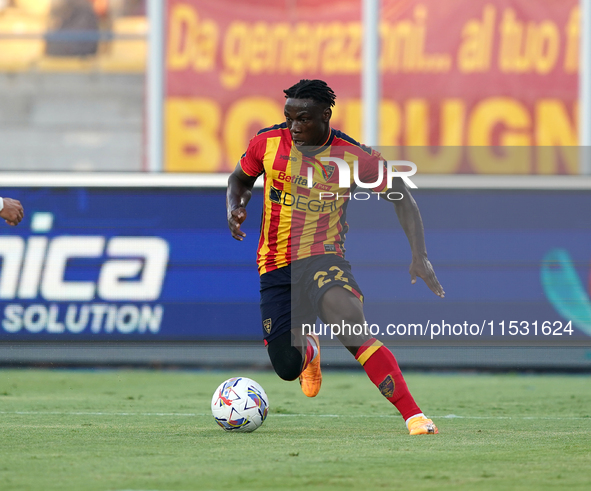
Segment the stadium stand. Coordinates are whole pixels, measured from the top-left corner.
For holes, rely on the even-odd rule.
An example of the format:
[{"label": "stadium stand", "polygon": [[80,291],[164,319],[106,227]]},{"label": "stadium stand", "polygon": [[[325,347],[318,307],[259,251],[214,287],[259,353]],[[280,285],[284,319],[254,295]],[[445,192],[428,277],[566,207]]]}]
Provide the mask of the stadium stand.
[{"label": "stadium stand", "polygon": [[[94,2],[93,5],[98,16],[94,25],[99,25],[101,30],[97,32],[98,45],[93,48],[87,37],[92,33],[91,24],[83,22],[79,23],[72,19],[73,12],[57,8],[61,5],[61,0],[5,0],[0,6],[0,72],[42,71],[51,72],[90,72],[141,73],[145,70],[147,21],[144,15],[120,16],[121,8],[111,13],[105,11],[104,2]],[[59,35],[67,30],[69,34],[75,32],[76,27],[86,30],[82,33],[83,38],[78,41],[82,50],[71,49],[59,51],[60,42]],[[62,20],[61,24],[55,15],[67,15],[69,24]]]}]

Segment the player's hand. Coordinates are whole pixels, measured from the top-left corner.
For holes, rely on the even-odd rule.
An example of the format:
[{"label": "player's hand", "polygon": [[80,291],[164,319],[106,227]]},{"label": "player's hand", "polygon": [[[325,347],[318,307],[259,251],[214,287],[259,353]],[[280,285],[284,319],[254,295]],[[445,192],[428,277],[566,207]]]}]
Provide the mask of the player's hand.
[{"label": "player's hand", "polygon": [[5,219],[6,223],[12,226],[16,226],[20,223],[24,216],[24,211],[20,201],[14,199],[8,198],[3,198],[4,207],[0,212],[0,217]]},{"label": "player's hand", "polygon": [[239,207],[231,211],[231,212],[228,216],[228,224],[231,232],[234,239],[242,241],[246,234],[240,229],[241,225],[245,220],[247,216],[246,209],[242,207]]},{"label": "player's hand", "polygon": [[437,295],[444,299],[445,293],[435,274],[434,270],[430,262],[426,256],[413,256],[413,258],[409,270],[411,277],[411,283],[415,284],[417,280],[417,276],[423,279],[427,286]]}]

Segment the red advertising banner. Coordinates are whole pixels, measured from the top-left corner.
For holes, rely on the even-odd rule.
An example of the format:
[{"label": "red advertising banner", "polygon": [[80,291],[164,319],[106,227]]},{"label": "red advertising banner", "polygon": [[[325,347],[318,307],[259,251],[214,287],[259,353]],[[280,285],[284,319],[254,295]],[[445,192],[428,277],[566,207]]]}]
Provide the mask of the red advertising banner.
[{"label": "red advertising banner", "polygon": [[[380,146],[397,147],[398,157],[419,162],[419,173],[578,174],[577,139],[577,100],[579,45],[579,11],[578,0],[493,0],[489,2],[461,0],[382,0],[380,16],[380,61],[381,75]],[[224,172],[232,170],[256,130],[283,121],[284,90],[303,78],[324,79],[338,95],[331,125],[360,140],[361,136],[361,107],[362,29],[360,0],[248,0],[168,0],[167,7],[165,169],[169,171]]]}]

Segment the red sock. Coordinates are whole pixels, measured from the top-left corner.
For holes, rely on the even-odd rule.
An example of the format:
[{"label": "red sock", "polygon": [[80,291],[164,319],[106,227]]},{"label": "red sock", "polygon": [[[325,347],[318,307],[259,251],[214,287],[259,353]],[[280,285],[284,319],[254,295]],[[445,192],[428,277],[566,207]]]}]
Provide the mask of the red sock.
[{"label": "red sock", "polygon": [[378,340],[376,338],[372,338],[360,347],[355,357],[361,364],[372,382],[377,386],[380,391],[399,411],[404,419],[406,420],[412,416],[422,412],[417,405],[412,396],[403,377],[396,360],[391,351]]}]

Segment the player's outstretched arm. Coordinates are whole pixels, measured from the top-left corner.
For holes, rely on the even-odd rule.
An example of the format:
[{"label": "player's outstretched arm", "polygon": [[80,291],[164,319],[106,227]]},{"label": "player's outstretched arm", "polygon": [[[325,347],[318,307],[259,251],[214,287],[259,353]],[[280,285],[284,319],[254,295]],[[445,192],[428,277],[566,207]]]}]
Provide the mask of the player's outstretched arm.
[{"label": "player's outstretched arm", "polygon": [[16,226],[23,219],[24,215],[24,211],[20,201],[14,199],[8,198],[1,198],[0,208],[1,207],[0,213],[0,217],[4,219],[6,223],[12,226]]},{"label": "player's outstretched arm", "polygon": [[416,283],[416,277],[422,278],[430,289],[437,295],[443,298],[445,293],[435,274],[433,267],[428,259],[425,242],[423,225],[419,209],[406,184],[400,179],[393,179],[393,191],[397,192],[402,194],[403,198],[399,200],[391,200],[395,207],[396,214],[409,242],[412,253],[412,260],[409,270],[412,284]]},{"label": "player's outstretched arm", "polygon": [[242,241],[246,234],[240,228],[247,216],[246,207],[252,195],[252,191],[256,178],[248,175],[244,173],[239,163],[228,179],[227,198],[226,202],[227,208],[227,215],[228,223],[232,236],[237,240]]}]

